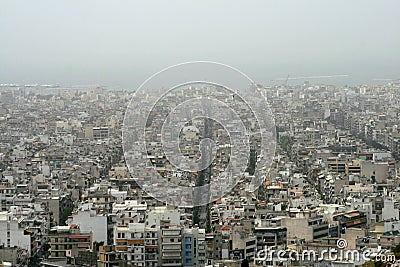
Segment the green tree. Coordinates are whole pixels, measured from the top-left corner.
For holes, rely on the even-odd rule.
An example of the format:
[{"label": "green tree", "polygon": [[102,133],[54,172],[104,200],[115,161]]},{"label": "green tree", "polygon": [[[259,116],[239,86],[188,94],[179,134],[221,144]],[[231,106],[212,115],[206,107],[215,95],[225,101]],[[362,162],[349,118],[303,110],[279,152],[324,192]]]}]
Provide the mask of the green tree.
[{"label": "green tree", "polygon": [[250,175],[254,175],[256,166],[256,160],[257,154],[256,156],[256,151],[255,149],[251,149],[250,152],[250,156],[247,170]]},{"label": "green tree", "polygon": [[39,267],[40,265],[40,260],[38,256],[36,255],[35,255],[29,258],[29,260],[28,267]]}]

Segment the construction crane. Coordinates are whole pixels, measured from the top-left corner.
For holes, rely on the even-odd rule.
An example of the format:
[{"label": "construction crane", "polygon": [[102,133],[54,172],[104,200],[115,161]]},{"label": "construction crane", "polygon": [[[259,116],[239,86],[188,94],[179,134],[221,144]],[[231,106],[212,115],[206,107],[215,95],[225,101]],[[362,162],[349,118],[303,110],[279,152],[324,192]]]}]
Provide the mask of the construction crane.
[{"label": "construction crane", "polygon": [[339,75],[332,75],[314,76],[310,76],[294,77],[290,77],[289,75],[285,78],[275,78],[270,81],[285,81],[285,85],[287,85],[289,80],[296,80],[313,79],[331,78],[343,77],[347,77],[350,76],[346,74],[343,74]]}]

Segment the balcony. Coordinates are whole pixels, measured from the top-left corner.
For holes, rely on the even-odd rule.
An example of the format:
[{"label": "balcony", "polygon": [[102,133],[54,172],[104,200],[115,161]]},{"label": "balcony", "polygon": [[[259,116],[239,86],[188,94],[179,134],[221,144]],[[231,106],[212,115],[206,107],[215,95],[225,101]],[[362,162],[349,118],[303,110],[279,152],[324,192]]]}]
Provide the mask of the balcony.
[{"label": "balcony", "polygon": [[142,239],[129,239],[127,243],[130,245],[134,244],[137,245],[144,245],[144,240]]},{"label": "balcony", "polygon": [[125,246],[116,246],[115,248],[117,252],[120,251],[127,251],[127,247]]},{"label": "balcony", "polygon": [[176,267],[174,266],[179,267],[183,265],[179,262],[169,263],[168,263],[163,262],[162,265],[162,266],[171,267]]},{"label": "balcony", "polygon": [[171,230],[167,229],[169,230],[163,230],[163,237],[177,236],[175,237],[177,237],[181,235],[181,234],[180,230]]},{"label": "balcony", "polygon": [[172,244],[163,244],[162,249],[162,251],[173,250],[177,251],[178,249],[180,252],[181,248],[181,245],[179,244],[174,243]]},{"label": "balcony", "polygon": [[162,255],[163,259],[181,259],[182,257],[180,252],[163,252]]}]

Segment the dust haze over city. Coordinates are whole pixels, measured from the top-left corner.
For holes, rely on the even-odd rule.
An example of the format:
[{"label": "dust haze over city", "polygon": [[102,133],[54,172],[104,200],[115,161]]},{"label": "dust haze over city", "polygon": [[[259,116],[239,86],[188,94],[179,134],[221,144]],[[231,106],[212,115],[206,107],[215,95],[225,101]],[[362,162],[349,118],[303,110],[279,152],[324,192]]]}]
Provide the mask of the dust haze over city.
[{"label": "dust haze over city", "polygon": [[399,1],[356,0],[240,1],[104,1],[40,1],[2,0],[0,6],[0,266],[97,266],[101,267],[210,266],[308,266],[313,267],[400,266],[400,71]]}]

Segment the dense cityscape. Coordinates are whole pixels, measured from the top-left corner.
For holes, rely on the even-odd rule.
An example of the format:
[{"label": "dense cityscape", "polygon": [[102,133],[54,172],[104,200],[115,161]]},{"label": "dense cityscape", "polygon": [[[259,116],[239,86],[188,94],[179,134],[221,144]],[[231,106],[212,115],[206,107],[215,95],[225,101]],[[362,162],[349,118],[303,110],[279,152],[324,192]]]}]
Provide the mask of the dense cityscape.
[{"label": "dense cityscape", "polygon": [[[111,90],[93,86],[78,88],[72,87],[1,84],[0,96],[0,266],[266,266],[378,266],[397,266],[396,259],[400,257],[400,169],[399,165],[400,151],[400,83],[393,81],[381,85],[335,86],[305,82],[300,85],[256,85],[267,98],[274,115],[277,145],[270,170],[264,170],[265,179],[259,188],[251,191],[248,185],[260,156],[256,149],[251,150],[247,168],[229,193],[215,198],[221,188],[217,186],[203,197],[212,202],[200,206],[192,205],[188,195],[176,191],[177,202],[162,201],[148,194],[141,184],[150,174],[130,172],[123,149],[122,130],[126,109],[132,96],[130,90]],[[153,134],[161,120],[156,116],[168,111],[168,102],[160,104],[146,130],[149,137],[146,157],[170,184],[190,186],[203,186],[212,182],[231,160],[229,138],[221,125],[214,121],[194,119],[183,127],[180,146],[181,153],[191,159],[212,160],[211,167],[189,174],[177,171],[160,153],[161,136]],[[198,146],[204,138],[214,139],[217,150],[209,155]],[[306,257],[293,257],[306,251],[315,253]],[[328,255],[327,250],[341,251],[339,256]],[[230,186],[228,179],[220,181],[226,187]],[[229,101],[241,108],[240,101]]]}]

